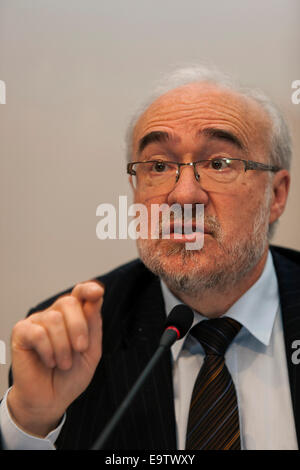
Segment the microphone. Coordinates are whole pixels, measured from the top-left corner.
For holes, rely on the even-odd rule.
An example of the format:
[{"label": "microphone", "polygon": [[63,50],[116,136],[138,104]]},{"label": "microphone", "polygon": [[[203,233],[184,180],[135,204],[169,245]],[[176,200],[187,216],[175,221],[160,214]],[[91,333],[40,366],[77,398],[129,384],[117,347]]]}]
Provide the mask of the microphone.
[{"label": "microphone", "polygon": [[129,406],[134,397],[141,388],[146,379],[162,355],[178,340],[184,337],[190,328],[193,322],[193,311],[185,305],[179,304],[173,308],[168,317],[165,325],[165,329],[160,340],[159,346],[154,354],[121,404],[91,448],[91,450],[98,450],[102,449],[104,444],[119,421]]},{"label": "microphone", "polygon": [[193,322],[194,315],[192,310],[187,305],[179,304],[173,308],[168,317],[165,326],[165,330],[161,338],[160,342],[160,346],[168,348],[172,346],[176,340],[178,340],[184,337],[190,328]]}]

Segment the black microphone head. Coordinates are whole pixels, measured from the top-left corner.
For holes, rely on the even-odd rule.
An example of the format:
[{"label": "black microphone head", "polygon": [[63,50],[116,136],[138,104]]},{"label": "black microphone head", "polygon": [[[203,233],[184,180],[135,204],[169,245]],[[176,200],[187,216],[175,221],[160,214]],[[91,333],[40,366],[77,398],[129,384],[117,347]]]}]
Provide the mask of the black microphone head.
[{"label": "black microphone head", "polygon": [[179,334],[178,339],[184,337],[192,325],[194,316],[193,312],[191,308],[183,304],[179,304],[174,307],[168,316],[165,328],[174,327],[178,330]]}]

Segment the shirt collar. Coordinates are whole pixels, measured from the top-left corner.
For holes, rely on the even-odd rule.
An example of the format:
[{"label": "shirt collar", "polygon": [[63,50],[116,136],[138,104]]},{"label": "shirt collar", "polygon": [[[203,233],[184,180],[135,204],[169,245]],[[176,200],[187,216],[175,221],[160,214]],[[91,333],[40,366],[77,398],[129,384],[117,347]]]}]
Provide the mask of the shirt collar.
[{"label": "shirt collar", "polygon": [[[258,280],[236,301],[224,315],[238,321],[259,341],[267,346],[269,344],[274,323],[279,304],[278,285],[271,252],[269,251],[265,265],[262,273]],[[161,279],[162,291],[167,315],[170,313],[174,306],[182,303],[179,299],[178,300]],[[174,343],[172,347],[172,353],[175,360],[178,356],[184,344],[185,338]],[[194,310],[194,318],[193,325],[206,318]]]}]

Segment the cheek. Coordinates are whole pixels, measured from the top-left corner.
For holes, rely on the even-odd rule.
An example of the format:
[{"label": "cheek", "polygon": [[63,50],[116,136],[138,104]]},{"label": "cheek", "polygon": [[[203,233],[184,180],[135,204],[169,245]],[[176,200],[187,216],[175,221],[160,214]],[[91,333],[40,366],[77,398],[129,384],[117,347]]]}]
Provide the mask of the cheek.
[{"label": "cheek", "polygon": [[133,198],[135,203],[145,204],[143,205],[148,206],[152,204],[158,204],[167,203],[168,195],[167,193],[166,195],[152,196],[150,191],[145,192],[137,190],[134,190],[134,196]]},{"label": "cheek", "polygon": [[[262,204],[262,200],[259,189],[246,187],[236,195],[225,195],[221,198],[218,197],[218,200],[212,201],[216,215],[224,235],[238,236],[240,234],[245,233],[249,233],[253,227],[253,222]],[[206,213],[211,213],[208,209]]]},{"label": "cheek", "polygon": [[[144,210],[142,212],[138,211],[138,215],[143,227],[142,233],[144,233],[143,240],[138,243],[145,243],[144,237],[156,244],[159,231],[159,223],[157,223],[158,218],[157,215],[157,207],[161,205],[162,204],[166,204],[166,198],[162,196],[156,197],[158,196],[152,197],[147,194],[146,196],[143,192],[139,191],[135,191],[134,198],[134,204],[141,204],[144,206]],[[152,207],[155,205],[156,207]]]},{"label": "cheek", "polygon": [[143,204],[147,210],[148,216],[149,221],[151,217],[151,209],[152,205],[154,205],[158,206],[162,204],[167,204],[167,198],[164,196],[159,196],[151,197],[151,195],[136,191],[134,195],[134,203],[137,204]]}]

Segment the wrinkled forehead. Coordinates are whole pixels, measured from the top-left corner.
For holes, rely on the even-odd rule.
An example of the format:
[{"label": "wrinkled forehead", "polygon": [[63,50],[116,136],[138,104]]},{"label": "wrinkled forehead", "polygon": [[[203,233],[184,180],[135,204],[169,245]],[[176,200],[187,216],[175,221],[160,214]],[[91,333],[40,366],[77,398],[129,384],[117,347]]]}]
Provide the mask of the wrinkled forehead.
[{"label": "wrinkled forehead", "polygon": [[270,143],[271,129],[271,122],[265,110],[254,100],[231,90],[207,83],[194,83],[174,89],[162,95],[153,102],[138,119],[133,132],[133,151],[135,156],[138,150],[139,144],[145,135],[156,130],[164,130],[171,133],[180,134],[192,138],[204,129],[216,127],[234,133],[237,137],[249,151],[268,151]]}]

